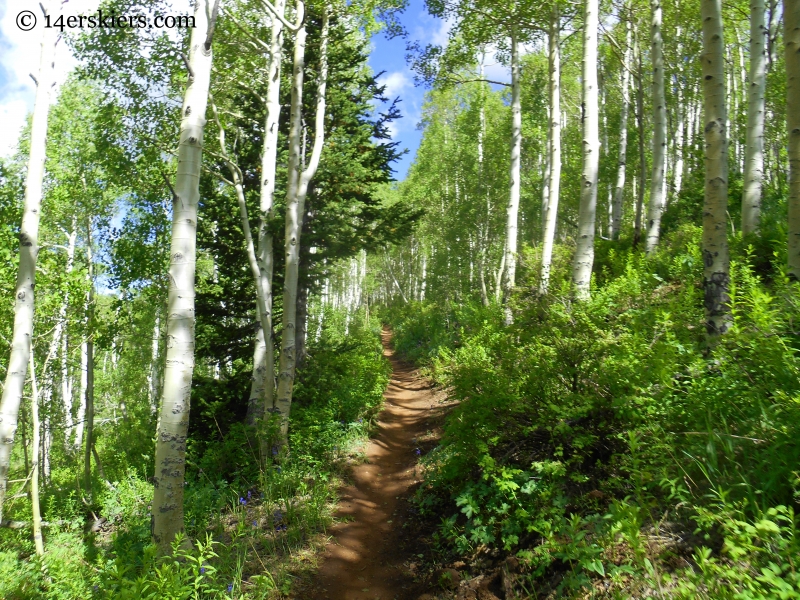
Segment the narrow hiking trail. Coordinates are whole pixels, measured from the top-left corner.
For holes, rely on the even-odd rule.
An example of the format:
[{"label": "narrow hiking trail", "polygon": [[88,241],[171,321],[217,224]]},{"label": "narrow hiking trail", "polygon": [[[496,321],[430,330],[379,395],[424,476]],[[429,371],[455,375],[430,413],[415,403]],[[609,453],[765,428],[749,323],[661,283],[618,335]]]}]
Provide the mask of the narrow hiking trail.
[{"label": "narrow hiking trail", "polygon": [[367,461],[351,468],[351,484],[341,490],[341,497],[336,515],[341,520],[330,531],[334,538],[327,545],[320,568],[308,597],[317,600],[415,600],[422,591],[404,566],[414,549],[405,543],[415,532],[404,531],[400,520],[401,506],[414,485],[420,481],[417,467],[419,439],[433,428],[432,420],[439,414],[437,399],[430,383],[411,366],[397,358],[390,346],[391,332],[384,330],[382,336],[384,352],[392,364],[392,377],[385,394],[385,407],[378,417],[378,433],[370,440],[366,451]]}]

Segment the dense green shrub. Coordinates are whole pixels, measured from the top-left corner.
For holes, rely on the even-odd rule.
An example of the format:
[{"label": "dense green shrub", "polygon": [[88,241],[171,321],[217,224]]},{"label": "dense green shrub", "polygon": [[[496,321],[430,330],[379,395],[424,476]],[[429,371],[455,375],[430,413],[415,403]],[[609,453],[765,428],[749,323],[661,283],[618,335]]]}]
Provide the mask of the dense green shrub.
[{"label": "dense green shrub", "polygon": [[[800,454],[800,340],[796,331],[800,293],[772,264],[769,288],[764,282],[758,249],[735,246],[731,291],[732,329],[709,349],[704,333],[698,227],[676,225],[653,257],[607,247],[599,255],[598,282],[590,302],[573,303],[566,292],[541,299],[523,292],[514,299],[515,322],[503,327],[497,308],[413,306],[390,313],[400,349],[426,365],[459,402],[447,420],[440,445],[427,456],[427,485],[417,496],[421,510],[445,515],[441,534],[461,553],[492,545],[522,557],[532,589],[555,589],[566,596],[605,577],[612,589],[635,595],[666,589],[678,597],[742,598],[795,596],[785,590],[797,589],[798,544],[796,539]],[[689,547],[674,548],[657,540],[691,538]]]},{"label": "dense green shrub", "polygon": [[[0,597],[14,600],[100,598],[162,599],[217,598],[269,598],[290,592],[292,577],[286,573],[292,555],[332,521],[330,512],[345,459],[365,438],[380,407],[391,369],[381,347],[379,322],[362,311],[353,314],[327,309],[309,337],[307,364],[298,372],[290,430],[290,453],[260,461],[254,434],[234,418],[238,410],[229,409],[242,390],[226,388],[225,382],[201,382],[195,397],[201,417],[190,431],[184,500],[186,532],[193,545],[176,542],[172,558],[158,557],[150,539],[150,506],[153,488],[140,464],[129,464],[126,473],[94,489],[97,514],[107,520],[102,533],[93,533],[87,528],[93,521],[76,491],[44,490],[43,517],[68,523],[45,529],[45,557],[36,558],[29,530],[0,529]],[[13,518],[30,522],[30,512],[17,507]],[[216,422],[220,426],[213,430],[206,425]]]}]

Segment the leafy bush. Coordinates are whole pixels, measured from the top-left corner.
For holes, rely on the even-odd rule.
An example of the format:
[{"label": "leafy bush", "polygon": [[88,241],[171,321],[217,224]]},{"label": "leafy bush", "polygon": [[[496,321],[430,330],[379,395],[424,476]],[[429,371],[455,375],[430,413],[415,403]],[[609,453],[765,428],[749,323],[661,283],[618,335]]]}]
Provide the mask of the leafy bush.
[{"label": "leafy bush", "polygon": [[[732,328],[713,348],[707,347],[703,320],[699,227],[675,225],[657,253],[649,257],[608,247],[598,255],[598,284],[589,303],[573,303],[566,292],[543,298],[519,296],[514,299],[515,323],[503,327],[497,308],[412,306],[389,313],[401,349],[429,366],[434,376],[460,401],[447,420],[440,445],[427,458],[427,484],[416,498],[423,513],[444,514],[442,537],[464,554],[488,545],[521,557],[531,586],[568,595],[603,577],[612,588],[631,594],[719,598],[792,597],[797,585],[796,516],[800,454],[800,344],[793,324],[800,320],[797,284],[786,283],[779,267],[770,266],[769,288],[764,281],[758,250],[740,245],[733,261],[731,290]],[[666,543],[662,540],[691,539],[689,544]]]}]

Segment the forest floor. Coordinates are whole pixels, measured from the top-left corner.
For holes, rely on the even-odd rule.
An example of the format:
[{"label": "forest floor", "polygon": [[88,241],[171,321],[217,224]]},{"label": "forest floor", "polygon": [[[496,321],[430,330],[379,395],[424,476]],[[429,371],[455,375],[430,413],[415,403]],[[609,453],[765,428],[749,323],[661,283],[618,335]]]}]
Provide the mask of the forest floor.
[{"label": "forest floor", "polygon": [[337,524],[328,531],[332,537],[323,554],[319,570],[309,589],[304,590],[298,598],[320,600],[417,600],[430,586],[419,576],[418,567],[430,532],[419,531],[410,498],[421,482],[421,472],[417,461],[436,443],[440,423],[448,407],[441,402],[442,394],[412,366],[396,357],[391,347],[391,332],[384,329],[382,337],[384,353],[392,364],[392,378],[386,391],[384,408],[378,416],[377,431],[367,445],[365,462],[351,467],[349,485],[340,489],[340,500],[336,514]]}]

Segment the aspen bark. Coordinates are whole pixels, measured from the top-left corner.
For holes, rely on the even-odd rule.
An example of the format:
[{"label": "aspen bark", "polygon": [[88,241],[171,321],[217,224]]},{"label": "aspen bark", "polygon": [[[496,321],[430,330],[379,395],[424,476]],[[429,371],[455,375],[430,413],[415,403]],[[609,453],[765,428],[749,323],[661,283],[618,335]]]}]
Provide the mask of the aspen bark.
[{"label": "aspen bark", "polygon": [[511,101],[512,123],[509,181],[509,200],[507,208],[505,259],[504,296],[506,325],[512,322],[512,315],[509,305],[511,292],[515,285],[517,250],[518,219],[521,185],[521,155],[522,133],[521,108],[521,82],[519,44],[516,28],[512,28],[511,37],[511,77],[512,97]]},{"label": "aspen bark", "polygon": [[[85,423],[86,401],[87,396],[86,392],[88,384],[88,356],[87,339],[85,335],[81,342],[80,349],[80,362],[78,410],[76,416],[76,432],[73,446],[76,453],[78,453],[82,447],[83,438]],[[88,310],[88,299],[84,304],[86,312]]]},{"label": "aspen bark", "polygon": [[652,253],[658,245],[661,219],[665,206],[664,182],[665,184],[667,118],[664,85],[664,71],[663,48],[661,29],[662,25],[662,10],[660,0],[651,0],[651,57],[653,72],[652,86],[653,104],[653,159],[650,197],[648,210],[647,231],[645,245],[647,254]]},{"label": "aspen bark", "polygon": [[[25,195],[22,221],[19,234],[19,263],[15,291],[14,321],[10,355],[0,406],[0,522],[2,522],[2,510],[7,488],[8,472],[32,344],[34,313],[34,293],[36,264],[38,252],[38,238],[46,146],[47,125],[53,76],[53,58],[57,29],[44,27],[43,33],[30,138],[30,148],[25,187]],[[56,4],[48,3],[48,9]]]},{"label": "aspen bark", "polygon": [[704,264],[705,307],[708,333],[712,336],[724,333],[728,330],[729,314],[729,258],[727,238],[727,190],[728,186],[727,133],[725,126],[727,120],[721,0],[701,0],[701,9],[703,40],[702,68],[703,80],[705,152],[705,182],[702,249]]},{"label": "aspen bark", "polygon": [[211,6],[208,0],[198,0],[195,9],[195,27],[191,33],[188,65],[190,70],[182,106],[176,183],[174,188],[167,319],[167,344],[162,397],[156,443],[154,486],[150,532],[161,553],[169,553],[171,541],[184,530],[183,491],[186,447],[194,357],[196,232],[204,130],[212,61],[211,46],[218,5]]},{"label": "aspen bark", "polygon": [[87,495],[91,499],[92,488],[91,469],[92,448],[94,441],[94,344],[94,318],[95,310],[94,301],[95,297],[94,284],[92,223],[90,218],[87,228],[87,259],[88,269],[87,278],[89,283],[86,340],[87,358],[85,409],[85,434],[86,440],[84,454],[84,478]]},{"label": "aspen bark", "polygon": [[546,141],[543,159],[542,174],[542,189],[541,212],[541,239],[544,240],[544,235],[547,211],[549,200],[550,172],[551,172],[551,154],[550,150],[551,146],[552,127],[550,125],[552,121],[550,114],[550,108],[548,103],[547,114],[547,128]]},{"label": "aspen bark", "polygon": [[32,452],[31,489],[32,519],[32,526],[34,542],[37,555],[42,557],[44,550],[42,531],[42,523],[40,507],[39,480],[39,462],[41,441],[40,436],[41,423],[39,416],[39,396],[33,352],[30,353],[29,365],[31,373],[31,384],[32,388],[31,409],[33,431]]},{"label": "aspen bark", "polygon": [[151,346],[151,362],[148,377],[148,383],[149,397],[152,414],[155,414],[158,409],[158,401],[160,389],[160,371],[159,364],[161,340],[160,313],[160,309],[157,309],[153,328]]},{"label": "aspen bark", "polygon": [[[324,121],[326,106],[328,26],[329,16],[326,7],[323,14],[320,44],[320,62],[317,83],[317,95],[314,138],[312,153],[307,169],[300,174],[300,139],[302,123],[302,96],[306,33],[304,24],[296,33],[294,51],[290,130],[289,140],[290,148],[286,202],[285,249],[285,267],[282,322],[283,326],[276,405],[281,418],[280,431],[280,444],[288,444],[288,429],[296,362],[295,348],[297,295],[300,255],[300,236],[308,186],[318,167],[324,139]],[[298,0],[298,15],[303,7],[302,0]]]},{"label": "aspen bark", "polygon": [[576,254],[573,263],[572,279],[576,300],[588,300],[590,296],[591,275],[593,266],[599,156],[597,63],[598,0],[585,0],[583,70],[582,80],[583,112],[583,164]]},{"label": "aspen bark", "polygon": [[787,115],[789,172],[788,223],[788,276],[795,281],[800,280],[800,0],[784,0],[784,21],[785,55],[787,78]]},{"label": "aspen bark", "polygon": [[634,232],[633,247],[636,248],[641,240],[642,224],[642,215],[644,202],[646,181],[646,173],[647,169],[644,138],[644,108],[643,85],[643,69],[641,51],[639,43],[638,35],[635,35],[634,50],[637,66],[637,110],[638,140],[639,166],[639,177],[636,198],[634,221]]},{"label": "aspen bark", "polygon": [[[769,69],[772,69],[778,57],[778,46],[777,41],[779,26],[779,0],[769,0],[769,15],[768,34],[767,38],[768,46],[767,52],[769,61]],[[785,13],[785,4],[784,11]]]},{"label": "aspen bark", "polygon": [[741,228],[744,236],[759,231],[764,159],[764,122],[765,100],[766,49],[765,4],[764,0],[751,0],[750,5],[751,22],[750,41],[750,80],[747,122],[742,207]]},{"label": "aspen bark", "polygon": [[620,128],[619,155],[617,173],[617,177],[612,204],[612,213],[610,237],[614,240],[618,239],[620,234],[623,209],[624,189],[626,176],[627,154],[627,129],[630,100],[630,78],[632,43],[632,29],[630,19],[626,19],[626,43],[623,61],[621,88],[622,96],[622,105],[620,109]]},{"label": "aspen bark", "polygon": [[561,124],[560,89],[560,15],[556,4],[552,10],[549,35],[549,113],[550,117],[549,130],[549,145],[550,167],[549,196],[547,204],[547,208],[544,218],[545,223],[544,228],[541,271],[540,275],[539,294],[544,296],[548,292],[553,250],[557,219],[557,215],[560,187],[561,163]]},{"label": "aspen bark", "polygon": [[[267,75],[266,111],[264,141],[261,163],[262,178],[260,184],[260,220],[258,234],[258,259],[260,270],[259,282],[267,311],[266,315],[258,315],[261,325],[256,334],[253,363],[253,373],[246,420],[249,425],[254,425],[265,413],[273,411],[275,389],[274,378],[274,343],[272,337],[273,271],[274,267],[273,248],[273,239],[269,229],[269,223],[273,215],[277,160],[278,130],[279,126],[281,65],[283,56],[284,27],[279,18],[273,18],[272,23]],[[285,0],[276,0],[274,8],[282,17],[285,10]]]},{"label": "aspen bark", "polygon": [[[684,89],[684,73],[682,60],[679,60],[677,70],[678,78],[676,88],[676,124],[674,150],[673,169],[673,181],[672,196],[673,200],[678,198],[682,188],[682,182],[684,166],[684,143],[686,131],[686,118],[687,110],[684,104],[686,101],[686,95]],[[682,44],[678,43],[678,57],[682,56]],[[681,29],[679,26],[676,30],[676,37],[680,39],[681,35]]]},{"label": "aspen bark", "polygon": [[[56,358],[60,346],[65,349],[67,312],[69,305],[69,288],[67,287],[61,304],[59,308],[57,319],[53,329],[48,351],[42,369],[42,373],[44,380],[42,399],[43,406],[50,406],[54,391],[55,383],[53,374],[49,374],[48,366]],[[71,233],[63,230],[67,238],[66,254],[67,258],[65,272],[68,278],[74,268],[74,255],[77,237],[76,221],[73,216]],[[67,395],[62,397],[62,407],[64,414],[65,446],[69,445],[69,436],[73,426],[72,416],[71,412],[72,408],[71,398]],[[66,365],[66,356],[62,356],[63,364]]]},{"label": "aspen bark", "polygon": [[216,106],[212,101],[212,110],[219,132],[220,152],[231,173],[232,181],[227,181],[235,190],[242,228],[245,239],[246,253],[256,289],[256,303],[257,315],[260,321],[260,330],[265,331],[271,331],[271,321],[267,319],[271,313],[271,307],[267,305],[262,284],[262,272],[261,265],[258,259],[251,231],[243,184],[243,176],[241,170],[236,162],[228,153],[226,145],[225,130],[219,117]]}]

